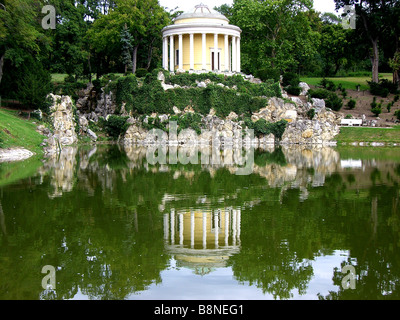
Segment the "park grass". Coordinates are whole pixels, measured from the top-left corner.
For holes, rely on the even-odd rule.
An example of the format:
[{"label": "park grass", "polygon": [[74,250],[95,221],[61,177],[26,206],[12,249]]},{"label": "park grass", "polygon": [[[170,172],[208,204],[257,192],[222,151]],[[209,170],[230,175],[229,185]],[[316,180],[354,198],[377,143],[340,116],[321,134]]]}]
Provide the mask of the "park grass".
[{"label": "park grass", "polygon": [[395,126],[392,128],[383,128],[375,127],[377,128],[353,127],[341,127],[339,135],[336,136],[336,141],[340,144],[344,144],[355,142],[371,142],[394,143],[400,143],[400,126]]},{"label": "park grass", "polygon": [[29,120],[22,118],[17,115],[17,111],[6,110],[4,109],[0,109],[0,148],[22,147],[27,149],[37,154],[42,154],[43,151],[40,145],[45,137],[38,133],[36,129],[37,124],[32,123],[36,121],[33,119]]},{"label": "park grass", "polygon": [[[327,77],[326,79],[333,81],[337,85],[341,83],[343,88],[350,90],[356,90],[357,85],[360,85],[360,90],[368,90],[369,88],[367,81],[371,81],[371,76],[351,76],[349,77]],[[299,80],[305,82],[311,86],[318,86],[321,81],[324,77],[301,77]],[[382,73],[379,75],[380,79],[385,79],[392,80],[392,73]]]}]

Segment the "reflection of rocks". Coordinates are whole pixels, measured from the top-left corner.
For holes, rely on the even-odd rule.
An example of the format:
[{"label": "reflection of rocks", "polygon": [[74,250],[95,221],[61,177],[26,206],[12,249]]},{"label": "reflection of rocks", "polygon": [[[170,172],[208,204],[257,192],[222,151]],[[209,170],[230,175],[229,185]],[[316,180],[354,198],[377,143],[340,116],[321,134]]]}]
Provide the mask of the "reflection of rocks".
[{"label": "reflection of rocks", "polygon": [[[264,154],[254,154],[254,150],[233,148],[213,148],[209,146],[165,146],[158,148],[154,146],[142,147],[125,146],[124,150],[128,160],[125,162],[126,168],[122,167],[117,171],[111,169],[107,164],[100,166],[97,157],[92,158],[98,151],[98,147],[86,150],[80,148],[78,154],[77,148],[65,147],[61,152],[58,159],[56,154],[51,155],[41,170],[41,174],[50,174],[55,191],[51,196],[56,196],[69,191],[73,188],[75,178],[80,180],[83,188],[91,195],[95,186],[90,186],[89,172],[96,173],[104,188],[110,190],[114,189],[117,173],[122,176],[129,175],[130,170],[143,168],[151,172],[171,172],[173,179],[181,177],[190,180],[194,178],[197,171],[188,169],[187,165],[200,165],[202,171],[207,171],[212,178],[218,169],[225,168],[232,174],[238,174],[238,169],[245,167],[250,170],[244,174],[256,174],[267,179],[269,187],[288,188],[299,188],[301,192],[301,197],[306,198],[308,193],[307,188],[321,186],[325,183],[325,177],[337,171],[340,164],[339,154],[334,150],[328,147],[319,147],[307,148],[299,146],[284,146],[279,149],[275,149],[271,146],[264,148]],[[75,168],[78,164],[76,159],[79,155],[79,170]],[[177,163],[182,166],[169,166]],[[255,158],[261,156],[261,162]]]},{"label": "reflection of rocks", "polygon": [[71,191],[73,188],[76,177],[75,176],[77,163],[76,159],[77,149],[76,147],[65,147],[57,154],[53,154],[49,156],[43,166],[39,170],[40,175],[50,175],[51,184],[54,188],[53,192],[48,196],[52,198],[64,195],[63,193]]}]

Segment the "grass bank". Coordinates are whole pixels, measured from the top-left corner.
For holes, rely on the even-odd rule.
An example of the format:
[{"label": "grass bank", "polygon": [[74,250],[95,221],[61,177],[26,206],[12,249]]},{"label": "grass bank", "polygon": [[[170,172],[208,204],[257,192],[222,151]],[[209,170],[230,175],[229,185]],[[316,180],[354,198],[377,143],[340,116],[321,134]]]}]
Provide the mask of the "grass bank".
[{"label": "grass bank", "polygon": [[400,126],[395,126],[392,128],[381,128],[349,127],[341,127],[340,132],[338,136],[336,136],[336,141],[340,144],[356,142],[371,142],[394,143],[400,143]]},{"label": "grass bank", "polygon": [[44,137],[35,130],[37,125],[33,119],[29,120],[22,118],[17,115],[17,111],[12,111],[4,109],[0,109],[0,148],[21,147],[25,148],[37,154],[42,154],[43,152],[42,147],[39,145],[43,142]]},{"label": "grass bank", "polygon": [[[367,81],[371,81],[371,76],[350,76],[348,77],[327,77],[326,79],[333,81],[337,85],[341,83],[343,87],[349,90],[356,90],[357,85],[360,85],[360,90],[368,90],[369,88]],[[301,77],[300,80],[312,86],[318,86],[323,78],[321,77]],[[380,79],[385,79],[392,80],[392,73],[381,73],[379,75]]]}]

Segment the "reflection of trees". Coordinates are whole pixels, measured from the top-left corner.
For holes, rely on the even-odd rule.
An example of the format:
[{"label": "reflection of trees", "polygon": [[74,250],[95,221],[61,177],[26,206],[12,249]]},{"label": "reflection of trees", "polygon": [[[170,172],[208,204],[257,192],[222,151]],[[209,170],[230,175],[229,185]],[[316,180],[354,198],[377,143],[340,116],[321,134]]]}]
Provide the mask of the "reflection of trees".
[{"label": "reflection of trees", "polygon": [[[0,257],[7,257],[0,260],[0,297],[11,299],[35,299],[44,294],[40,286],[43,275],[39,272],[44,264],[57,266],[57,299],[72,298],[79,291],[94,299],[122,299],[145,288],[152,283],[161,281],[159,272],[167,266],[169,257],[165,254],[163,236],[163,215],[158,211],[169,212],[170,207],[183,208],[203,205],[208,208],[235,206],[244,207],[241,217],[241,251],[228,259],[238,281],[248,281],[279,298],[290,298],[294,290],[304,293],[313,274],[311,262],[318,255],[331,254],[333,250],[349,250],[351,260],[342,262],[355,264],[358,277],[356,290],[339,290],[324,298],[382,298],[386,292],[390,298],[397,298],[400,273],[400,238],[399,187],[395,179],[389,186],[377,184],[357,190],[358,172],[349,180],[349,171],[344,174],[334,172],[335,161],[328,157],[333,153],[326,149],[321,156],[309,150],[302,150],[297,157],[296,152],[283,149],[267,154],[256,154],[255,165],[259,167],[250,176],[236,176],[227,168],[205,168],[200,165],[149,166],[139,154],[121,155],[117,146],[99,148],[97,152],[79,150],[73,164],[63,166],[57,161],[53,171],[45,170],[26,188],[23,181],[14,187],[3,189],[0,217],[1,230],[0,235]],[[333,282],[339,286],[343,275],[337,270],[332,270]],[[374,172],[376,184],[388,175],[381,169],[380,179]],[[328,159],[329,169],[323,170],[324,159]],[[307,197],[300,197],[305,187],[308,191]],[[173,201],[165,201],[167,195],[172,195]],[[55,195],[54,188],[60,197],[48,197]],[[136,155],[138,162],[131,161]]]}]

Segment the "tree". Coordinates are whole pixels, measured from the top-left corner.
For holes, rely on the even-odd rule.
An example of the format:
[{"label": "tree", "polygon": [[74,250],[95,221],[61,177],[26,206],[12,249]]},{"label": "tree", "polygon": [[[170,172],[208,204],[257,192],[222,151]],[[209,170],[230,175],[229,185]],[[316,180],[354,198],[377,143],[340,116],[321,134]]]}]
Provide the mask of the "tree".
[{"label": "tree", "polygon": [[13,66],[18,66],[23,63],[27,56],[34,55],[40,52],[41,47],[41,43],[47,40],[46,36],[42,33],[41,26],[39,22],[39,16],[41,5],[41,1],[29,0],[3,0],[0,9],[0,83],[3,76],[5,61],[9,60]]},{"label": "tree", "polygon": [[126,23],[127,29],[132,36],[132,72],[136,72],[139,47],[143,46],[147,52],[147,59],[145,66],[149,65],[149,61],[151,62],[152,53],[155,45],[161,45],[161,29],[170,22],[168,15],[159,4],[157,0],[116,0],[114,8],[106,15],[100,15],[100,18],[94,22],[93,27],[88,34],[89,38],[93,45],[96,52],[110,55],[112,50],[114,55],[120,56],[121,49],[120,34]]},{"label": "tree", "polygon": [[348,5],[355,6],[357,18],[357,22],[361,24],[370,42],[372,49],[371,58],[370,56],[372,67],[372,82],[378,83],[379,79],[379,42],[384,34],[386,34],[391,25],[391,19],[387,19],[393,15],[393,9],[397,4],[398,0],[379,0],[381,1],[373,0],[335,0],[336,10],[343,8]]},{"label": "tree", "polygon": [[300,59],[307,56],[314,54],[315,46],[318,36],[312,31],[307,15],[308,10],[312,8],[312,1],[306,0],[267,0],[263,1],[255,0],[236,0],[233,5],[232,10],[231,23],[239,26],[242,30],[242,46],[243,68],[247,72],[254,72],[259,69],[268,68],[276,68],[284,71],[289,68],[297,68]]},{"label": "tree", "polygon": [[132,45],[133,38],[128,29],[126,24],[121,32],[121,36],[122,54],[122,61],[125,66],[125,74],[126,74],[129,67],[131,67],[131,52],[133,48]]}]

